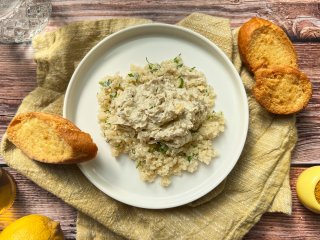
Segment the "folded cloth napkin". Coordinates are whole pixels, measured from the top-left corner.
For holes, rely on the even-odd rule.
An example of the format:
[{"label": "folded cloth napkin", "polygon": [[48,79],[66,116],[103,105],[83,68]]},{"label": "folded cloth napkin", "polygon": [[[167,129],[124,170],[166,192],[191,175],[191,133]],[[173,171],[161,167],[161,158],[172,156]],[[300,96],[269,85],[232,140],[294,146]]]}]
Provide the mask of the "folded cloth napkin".
[{"label": "folded cloth napkin", "polygon": [[[178,24],[202,34],[220,47],[233,62],[236,68],[240,73],[247,93],[250,112],[250,123],[247,140],[241,156],[237,164],[224,183],[212,192],[192,204],[165,210],[151,210],[132,207],[121,203],[105,195],[91,184],[84,176],[76,165],[48,165],[31,160],[27,157],[8,140],[5,133],[2,140],[1,152],[7,164],[21,173],[43,188],[53,193],[67,203],[79,210],[77,225],[77,240],[89,239],[213,239],[241,239],[266,211],[277,211],[291,214],[291,193],[289,183],[289,175],[291,153],[296,141],[295,116],[277,116],[268,113],[255,101],[251,93],[251,88],[254,83],[252,76],[242,67],[237,46],[237,29],[232,33],[228,20],[197,13],[193,13]],[[36,37],[33,42],[35,53],[34,58],[37,64],[37,77],[38,87],[23,100],[18,112],[39,111],[61,114],[64,95],[69,80],[78,63],[83,57],[95,44],[108,35],[126,27],[151,22],[147,20],[135,19],[109,19],[96,21],[74,23],[66,26],[56,31]]]}]

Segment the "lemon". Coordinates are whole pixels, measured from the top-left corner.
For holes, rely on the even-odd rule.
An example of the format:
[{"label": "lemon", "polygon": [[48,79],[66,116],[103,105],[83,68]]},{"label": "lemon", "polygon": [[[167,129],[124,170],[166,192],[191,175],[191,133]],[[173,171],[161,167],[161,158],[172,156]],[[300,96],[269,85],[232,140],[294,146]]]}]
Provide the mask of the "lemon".
[{"label": "lemon", "polygon": [[320,194],[319,192],[319,188],[318,184],[320,181],[320,166],[316,166],[305,169],[301,174],[300,174],[297,180],[296,186],[296,190],[298,198],[303,205],[310,210],[316,213],[320,214],[320,204],[318,199]]},{"label": "lemon", "polygon": [[32,215],[28,215],[19,219],[12,223],[7,227],[0,233],[0,240],[65,240],[59,223],[54,221],[49,218],[45,216],[33,214]]}]

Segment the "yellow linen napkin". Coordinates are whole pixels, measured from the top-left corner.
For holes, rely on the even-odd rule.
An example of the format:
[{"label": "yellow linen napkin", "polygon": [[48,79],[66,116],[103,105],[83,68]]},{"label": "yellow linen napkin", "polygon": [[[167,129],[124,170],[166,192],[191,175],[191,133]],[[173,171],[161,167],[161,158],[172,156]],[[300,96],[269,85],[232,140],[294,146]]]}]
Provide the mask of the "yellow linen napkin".
[{"label": "yellow linen napkin", "polygon": [[[76,165],[69,166],[55,165],[49,165],[30,160],[18,149],[3,136],[1,147],[1,152],[8,165],[17,170],[43,188],[51,192],[79,210],[77,226],[77,240],[92,239],[206,239],[241,239],[266,211],[277,211],[291,213],[291,194],[288,175],[290,167],[290,156],[296,140],[295,116],[282,117],[269,114],[257,104],[252,95],[250,89],[254,82],[251,75],[241,66],[241,62],[238,52],[236,37],[232,37],[229,20],[196,13],[183,20],[178,24],[198,32],[217,44],[230,58],[240,73],[247,92],[250,111],[250,124],[246,144],[242,154],[237,164],[224,183],[220,185],[217,189],[190,205],[164,210],[149,210],[132,207],[116,201],[104,194],[92,185],[82,174]],[[148,20],[130,19],[109,19],[71,24],[51,33],[36,37],[32,43],[36,51],[34,58],[37,63],[37,75],[38,87],[24,99],[18,111],[22,112],[31,111],[40,111],[61,114],[64,94],[69,80],[76,66],[89,49],[106,36],[128,26],[149,22]]]}]

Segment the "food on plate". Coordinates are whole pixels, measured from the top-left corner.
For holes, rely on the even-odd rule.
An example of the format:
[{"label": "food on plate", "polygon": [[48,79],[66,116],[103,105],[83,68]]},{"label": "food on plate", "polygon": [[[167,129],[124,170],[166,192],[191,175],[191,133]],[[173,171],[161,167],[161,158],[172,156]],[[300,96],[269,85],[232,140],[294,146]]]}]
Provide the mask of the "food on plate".
[{"label": "food on plate", "polygon": [[168,186],[171,182],[170,178],[174,175],[181,175],[182,171],[193,172],[197,170],[200,161],[208,165],[217,154],[212,145],[212,140],[224,131],[224,118],[222,113],[213,112],[215,97],[213,89],[207,84],[205,75],[194,67],[185,66],[180,55],[173,59],[167,60],[159,64],[148,62],[146,66],[142,67],[131,65],[131,72],[124,77],[117,75],[105,77],[100,83],[101,87],[98,97],[100,107],[99,120],[103,134],[110,146],[114,156],[118,156],[122,153],[127,153],[131,159],[135,161],[141,177],[144,181],[153,182],[157,177],[161,177],[161,186]]},{"label": "food on plate", "polygon": [[238,41],[239,51],[243,61],[253,73],[256,82],[252,90],[254,96],[258,103],[268,111],[275,114],[290,114],[298,112],[306,107],[312,95],[312,85],[306,75],[298,69],[297,58],[293,45],[283,30],[276,25],[266,20],[260,18],[254,17],[244,24],[239,30]]},{"label": "food on plate", "polygon": [[59,223],[45,216],[35,214],[31,214],[18,219],[5,228],[0,234],[0,240],[50,240],[48,239],[57,240],[64,240],[64,236]]},{"label": "food on plate", "polygon": [[275,65],[284,65],[293,67],[298,68],[297,60],[297,56],[294,48],[291,42],[284,31],[276,25],[262,18],[254,17],[247,22],[241,26],[238,36],[238,41],[239,51],[244,62],[249,68],[253,72],[260,68],[264,68]]},{"label": "food on plate", "polygon": [[312,86],[306,75],[300,71],[294,68],[290,67],[272,67],[265,69],[261,69],[255,72],[255,77],[256,83],[253,88],[253,93],[257,101],[265,108],[270,112],[277,114],[288,114],[295,113],[306,107],[312,95]]},{"label": "food on plate", "polygon": [[96,156],[97,151],[97,147],[88,133],[83,132],[71,122],[68,120],[59,116],[40,112],[29,112],[16,115],[9,125],[7,132],[9,140],[20,149],[29,157],[33,159],[41,162],[57,164],[62,164],[77,163],[92,159]]}]

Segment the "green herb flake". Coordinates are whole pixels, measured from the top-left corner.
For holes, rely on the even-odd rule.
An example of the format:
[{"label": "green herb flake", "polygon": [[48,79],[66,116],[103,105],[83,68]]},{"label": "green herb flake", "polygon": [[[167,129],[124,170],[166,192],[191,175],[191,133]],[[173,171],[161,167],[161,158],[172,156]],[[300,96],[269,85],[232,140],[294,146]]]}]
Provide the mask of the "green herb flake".
[{"label": "green herb flake", "polygon": [[148,64],[149,69],[151,72],[152,73],[159,70],[160,69],[160,65],[159,64],[155,64],[150,62],[149,61],[146,56],[146,60]]},{"label": "green herb flake", "polygon": [[137,161],[136,167],[137,169],[140,165],[141,167],[141,161]]},{"label": "green herb flake", "polygon": [[186,157],[188,159],[186,160],[190,162],[192,159],[192,157],[193,156],[189,155]]},{"label": "green herb flake", "polygon": [[134,78],[136,81],[139,80],[140,76],[138,73],[129,73],[128,76]]},{"label": "green herb flake", "polygon": [[180,75],[178,79],[180,80],[180,82],[178,88],[183,88],[184,86],[184,80]]},{"label": "green herb flake", "polygon": [[193,67],[188,71],[191,72],[197,67]]},{"label": "green herb flake", "polygon": [[178,56],[173,59],[173,61],[178,65],[175,67],[180,68],[184,65],[183,64],[181,57],[181,52]]},{"label": "green herb flake", "polygon": [[174,58],[174,62],[178,64],[180,62],[181,58],[181,52],[179,55]]},{"label": "green herb flake", "polygon": [[165,153],[169,150],[169,147],[165,144],[160,142],[158,143],[157,143],[156,147],[156,151],[160,152],[164,154]]},{"label": "green herb flake", "polygon": [[111,98],[113,98],[117,97],[117,92],[113,92],[110,94]]},{"label": "green herb flake", "polygon": [[100,81],[99,84],[103,87],[110,87],[110,86],[112,83],[110,79],[106,80],[108,81],[104,80]]}]

